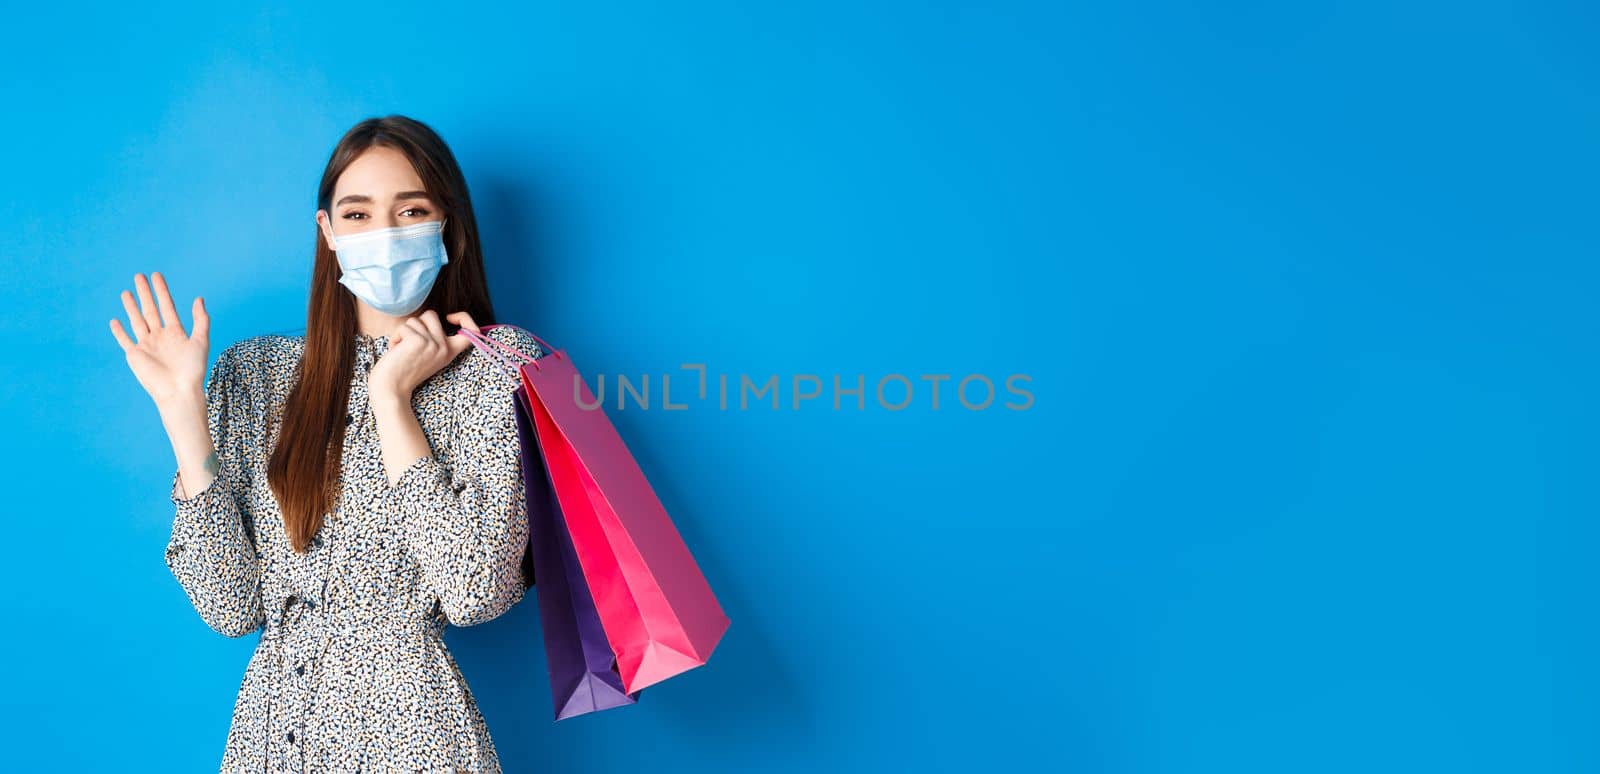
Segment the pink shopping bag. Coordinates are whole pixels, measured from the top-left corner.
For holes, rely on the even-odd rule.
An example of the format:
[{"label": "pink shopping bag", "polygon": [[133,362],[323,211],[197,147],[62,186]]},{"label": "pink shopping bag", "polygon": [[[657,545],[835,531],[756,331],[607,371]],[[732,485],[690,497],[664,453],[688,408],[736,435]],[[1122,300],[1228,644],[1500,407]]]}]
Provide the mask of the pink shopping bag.
[{"label": "pink shopping bag", "polygon": [[695,560],[635,460],[567,355],[533,336],[548,354],[537,359],[486,336],[474,337],[518,363],[539,442],[564,521],[628,694],[705,663],[730,624]]}]

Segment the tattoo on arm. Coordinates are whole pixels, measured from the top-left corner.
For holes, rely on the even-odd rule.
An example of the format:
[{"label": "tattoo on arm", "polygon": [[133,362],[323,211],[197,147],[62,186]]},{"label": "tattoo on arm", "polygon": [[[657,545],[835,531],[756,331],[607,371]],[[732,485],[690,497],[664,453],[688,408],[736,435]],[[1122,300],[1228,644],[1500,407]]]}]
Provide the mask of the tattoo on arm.
[{"label": "tattoo on arm", "polygon": [[203,463],[206,470],[214,475],[220,475],[220,463],[216,452],[214,449],[207,457]]}]

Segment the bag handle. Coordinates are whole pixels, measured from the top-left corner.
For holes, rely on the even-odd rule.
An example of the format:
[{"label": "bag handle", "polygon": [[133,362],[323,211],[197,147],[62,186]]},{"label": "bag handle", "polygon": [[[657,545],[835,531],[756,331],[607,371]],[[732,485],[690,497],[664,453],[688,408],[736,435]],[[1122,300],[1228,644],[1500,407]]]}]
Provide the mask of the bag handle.
[{"label": "bag handle", "polygon": [[[470,329],[463,327],[458,329],[457,333],[464,336],[478,348],[491,356],[512,371],[520,373],[521,367],[518,361],[537,364],[536,359],[512,346]],[[542,338],[523,329],[527,333],[549,353],[551,348]],[[508,324],[493,324],[486,326],[480,326],[480,331],[496,327],[501,327]]]},{"label": "bag handle", "polygon": [[[495,323],[481,326],[478,331],[487,331],[491,329],[502,327],[508,327],[520,330],[535,340],[546,354],[554,354],[556,350],[550,344],[533,332],[515,325],[507,323]],[[530,360],[533,359],[510,345],[491,339],[491,342]]]},{"label": "bag handle", "polygon": [[488,338],[463,327],[458,330],[456,335],[460,335],[466,338],[479,350],[492,357],[507,369],[511,371],[520,373],[520,365],[503,355],[491,344],[492,340]]}]

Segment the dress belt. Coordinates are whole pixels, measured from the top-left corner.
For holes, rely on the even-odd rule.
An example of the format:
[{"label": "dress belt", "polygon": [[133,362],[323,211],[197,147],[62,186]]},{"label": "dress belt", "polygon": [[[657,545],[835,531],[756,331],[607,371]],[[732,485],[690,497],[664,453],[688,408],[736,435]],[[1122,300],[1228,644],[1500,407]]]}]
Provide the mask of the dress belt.
[{"label": "dress belt", "polygon": [[285,598],[281,609],[266,617],[264,636],[277,640],[286,629],[303,627],[327,637],[408,634],[417,632],[442,636],[443,624],[431,617],[357,615],[349,608],[329,613],[317,611],[318,604],[291,594]]}]

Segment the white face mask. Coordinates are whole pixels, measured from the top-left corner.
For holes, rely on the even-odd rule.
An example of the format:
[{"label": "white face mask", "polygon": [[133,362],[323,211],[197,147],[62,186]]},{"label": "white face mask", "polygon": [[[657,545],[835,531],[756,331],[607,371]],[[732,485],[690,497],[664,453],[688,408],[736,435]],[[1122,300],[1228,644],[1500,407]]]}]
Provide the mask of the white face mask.
[{"label": "white face mask", "polygon": [[342,273],[339,282],[375,309],[391,316],[404,316],[419,308],[430,292],[441,266],[448,263],[448,256],[442,237],[443,221],[430,221],[407,226],[387,228],[334,237],[334,248]]}]

